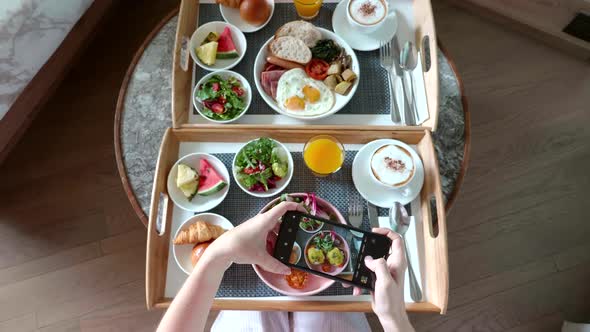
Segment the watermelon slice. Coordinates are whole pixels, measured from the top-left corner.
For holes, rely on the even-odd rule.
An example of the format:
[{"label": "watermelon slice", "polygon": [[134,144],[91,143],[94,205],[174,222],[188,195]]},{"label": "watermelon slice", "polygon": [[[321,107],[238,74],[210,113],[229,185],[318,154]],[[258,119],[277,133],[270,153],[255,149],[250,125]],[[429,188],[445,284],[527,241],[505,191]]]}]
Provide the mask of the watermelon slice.
[{"label": "watermelon slice", "polygon": [[213,194],[219,191],[225,187],[226,183],[220,175],[216,171],[206,159],[200,159],[199,166],[199,175],[200,175],[198,187],[197,194],[203,196],[208,196]]},{"label": "watermelon slice", "polygon": [[236,49],[231,36],[231,31],[229,27],[230,26],[226,26],[223,31],[219,36],[219,38],[217,41],[218,44],[216,57],[219,59],[228,59],[240,57]]}]

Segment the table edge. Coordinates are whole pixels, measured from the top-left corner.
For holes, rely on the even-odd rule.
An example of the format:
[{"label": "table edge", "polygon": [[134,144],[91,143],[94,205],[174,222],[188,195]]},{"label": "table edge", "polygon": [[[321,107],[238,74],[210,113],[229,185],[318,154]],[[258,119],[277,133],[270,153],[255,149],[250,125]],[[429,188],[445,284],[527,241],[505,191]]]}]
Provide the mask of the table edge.
[{"label": "table edge", "polygon": [[[114,140],[115,156],[118,172],[126,195],[136,214],[146,228],[148,225],[148,218],[137,199],[134,191],[130,184],[123,160],[121,142],[121,121],[128,85],[136,66],[144,52],[153,39],[162,28],[166,24],[179,12],[179,6],[167,14],[154,28],[147,36],[135,53],[122,81],[117,101],[114,122]],[[448,213],[452,207],[460,190],[469,164],[469,157],[471,145],[471,129],[470,113],[468,107],[467,97],[465,96],[463,80],[458,72],[454,61],[438,37],[437,44],[443,53],[455,75],[458,83],[464,115],[464,135],[465,139],[463,159],[461,163],[461,168],[453,189],[445,206],[446,213]]]}]

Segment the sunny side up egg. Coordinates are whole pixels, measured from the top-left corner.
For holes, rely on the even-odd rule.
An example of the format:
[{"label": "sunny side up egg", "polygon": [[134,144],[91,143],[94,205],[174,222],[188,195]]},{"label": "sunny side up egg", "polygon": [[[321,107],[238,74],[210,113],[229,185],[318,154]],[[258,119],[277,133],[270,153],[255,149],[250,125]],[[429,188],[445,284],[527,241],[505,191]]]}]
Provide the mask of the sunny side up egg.
[{"label": "sunny side up egg", "polygon": [[320,115],[330,111],[334,104],[335,100],[333,92],[322,82],[309,78],[303,69],[296,68],[285,72],[278,81],[276,99],[279,106],[285,112],[300,116],[311,116]]}]

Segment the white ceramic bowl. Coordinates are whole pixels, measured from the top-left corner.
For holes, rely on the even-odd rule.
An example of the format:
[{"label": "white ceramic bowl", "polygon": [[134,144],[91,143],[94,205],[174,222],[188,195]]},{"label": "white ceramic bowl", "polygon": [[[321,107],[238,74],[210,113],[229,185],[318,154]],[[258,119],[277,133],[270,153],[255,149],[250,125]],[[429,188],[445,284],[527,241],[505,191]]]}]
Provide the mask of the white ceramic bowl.
[{"label": "white ceramic bowl", "polygon": [[[214,208],[224,200],[229,191],[230,181],[229,172],[223,163],[216,157],[212,155],[204,153],[192,153],[180,158],[173,166],[168,176],[167,187],[169,196],[176,205],[185,210],[192,212],[203,212]],[[199,169],[199,159],[205,158],[226,182],[226,186],[216,193],[209,196],[202,196],[196,195],[190,202],[176,186],[176,181],[178,166],[179,163],[183,163],[192,167],[198,171]]]},{"label": "white ceramic bowl", "polygon": [[[224,217],[220,215],[212,213],[202,213],[193,216],[183,222],[174,235],[173,239],[175,239],[182,230],[188,229],[189,226],[197,221],[204,221],[210,224],[219,226],[223,228],[227,231],[234,227],[230,221]],[[192,250],[194,246],[193,244],[179,245],[173,245],[173,256],[179,268],[189,276],[193,269],[191,258]]]},{"label": "white ceramic bowl", "polygon": [[[189,44],[189,48],[190,54],[194,62],[202,68],[211,71],[228,69],[232,68],[242,60],[247,48],[247,42],[245,36],[238,28],[231,24],[219,21],[214,21],[202,25],[192,34]],[[196,54],[196,49],[207,36],[211,32],[215,32],[219,34],[223,31],[226,26],[230,27],[233,42],[239,55],[239,57],[231,59],[217,59],[214,65],[210,66],[205,64],[199,60]]]},{"label": "white ceramic bowl", "polygon": [[232,24],[245,33],[249,33],[257,31],[261,29],[269,23],[274,13],[275,4],[274,0],[267,0],[267,3],[271,6],[271,10],[269,18],[261,25],[253,25],[247,22],[241,18],[239,8],[233,8],[224,6],[220,4],[219,6],[221,14],[224,20],[229,23]]},{"label": "white ceramic bowl", "polygon": [[273,139],[271,139],[276,145],[281,148],[286,152],[288,164],[288,171],[286,176],[276,183],[276,188],[270,189],[265,192],[258,192],[250,191],[239,182],[237,178],[236,161],[237,157],[244,147],[251,142],[258,140],[259,139],[254,139],[243,145],[238,151],[234,157],[232,164],[232,172],[235,180],[238,185],[243,191],[252,196],[261,198],[265,198],[274,196],[280,193],[287,187],[291,180],[293,175],[294,168],[294,164],[292,156],[290,152],[285,145]]},{"label": "white ceramic bowl", "polygon": [[264,45],[262,45],[259,52],[256,57],[254,65],[254,72],[253,74],[256,87],[259,93],[267,104],[278,113],[294,118],[305,120],[313,120],[327,117],[337,112],[345,106],[354,95],[358,87],[359,82],[361,78],[360,65],[356,56],[352,48],[340,37],[334,33],[326,29],[316,27],[322,34],[322,39],[332,39],[350,55],[352,59],[352,63],[351,68],[357,76],[357,78],[350,89],[349,93],[345,96],[334,93],[335,97],[335,103],[331,109],[327,112],[322,114],[311,116],[299,116],[283,111],[272,97],[266,93],[262,87],[260,80],[261,73],[266,62],[266,58],[268,53],[268,45],[275,37],[271,37]]},{"label": "white ceramic bowl", "polygon": [[[202,77],[195,86],[192,96],[193,104],[196,109],[201,116],[206,119],[213,122],[218,123],[229,123],[235,121],[244,115],[248,109],[251,103],[252,98],[252,94],[251,87],[248,81],[241,75],[235,72],[227,70],[219,70],[208,74]],[[242,97],[246,103],[245,109],[237,116],[232,119],[226,120],[218,120],[207,117],[202,111],[204,107],[200,100],[197,99],[196,96],[197,91],[200,85],[206,83],[213,75],[218,75],[226,80],[230,77],[235,77],[241,82],[244,93]]]}]

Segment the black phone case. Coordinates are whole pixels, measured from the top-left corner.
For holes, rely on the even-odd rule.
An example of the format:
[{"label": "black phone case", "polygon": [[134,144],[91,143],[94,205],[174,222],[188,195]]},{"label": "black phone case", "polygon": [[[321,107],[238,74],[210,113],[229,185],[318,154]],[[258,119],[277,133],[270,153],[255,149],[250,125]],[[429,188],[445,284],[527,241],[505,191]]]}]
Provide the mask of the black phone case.
[{"label": "black phone case", "polygon": [[[362,230],[348,225],[335,222],[299,212],[289,211],[282,217],[282,221],[274,251],[273,256],[286,265],[292,267],[320,276],[370,290],[374,290],[375,274],[364,265],[364,257],[369,256],[376,258],[384,257],[386,260],[389,255],[391,244],[391,239],[383,235]],[[364,234],[357,261],[353,271],[353,280],[348,280],[317,271],[310,268],[288,263],[290,254],[296,238],[300,220],[302,217],[306,217],[330,224],[336,227],[341,227]],[[305,248],[302,248],[302,255],[305,255]]]}]

